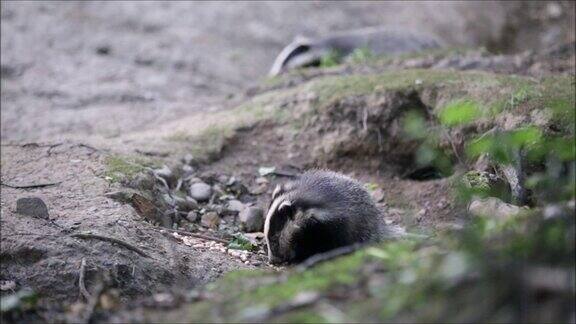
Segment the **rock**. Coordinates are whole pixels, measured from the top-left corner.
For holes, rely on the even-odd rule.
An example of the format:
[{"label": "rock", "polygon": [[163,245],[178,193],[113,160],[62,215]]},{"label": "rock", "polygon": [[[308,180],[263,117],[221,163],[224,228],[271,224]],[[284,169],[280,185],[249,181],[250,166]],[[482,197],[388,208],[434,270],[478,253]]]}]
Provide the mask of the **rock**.
[{"label": "rock", "polygon": [[140,190],[152,190],[155,186],[154,182],[154,178],[150,175],[141,173],[142,174],[138,174],[129,182],[128,186],[135,189]]},{"label": "rock", "polygon": [[46,205],[43,200],[37,197],[29,197],[27,198],[21,198],[17,200],[16,213],[23,215],[30,216],[37,218],[45,219],[49,219],[48,209]]},{"label": "rock", "polygon": [[197,182],[199,183],[193,183],[190,187],[190,196],[194,199],[199,202],[208,201],[210,198],[212,194],[212,189],[208,184],[201,182]]},{"label": "rock", "polygon": [[188,211],[193,210],[198,208],[198,202],[194,199],[188,196],[184,198],[182,197],[176,196],[174,197],[176,205],[180,211]]},{"label": "rock", "polygon": [[227,205],[227,210],[238,213],[242,212],[246,207],[247,206],[238,200],[230,200]]},{"label": "rock", "polygon": [[96,54],[104,56],[109,55],[110,55],[111,51],[111,47],[107,45],[101,45],[97,47],[96,48],[95,50]]},{"label": "rock", "polygon": [[162,198],[165,203],[172,207],[174,207],[176,203],[176,199],[169,194],[167,193],[165,193],[161,195]]},{"label": "rock", "polygon": [[182,158],[182,162],[187,165],[192,166],[194,166],[196,163],[195,159],[194,159],[193,155],[188,153]]},{"label": "rock", "polygon": [[248,193],[248,189],[239,181],[235,181],[235,182],[228,186],[228,190],[237,196],[240,196],[244,194]]},{"label": "rock", "polygon": [[377,189],[371,192],[371,195],[374,201],[378,203],[383,201],[385,197],[385,195],[384,191],[380,188]]},{"label": "rock", "polygon": [[16,282],[9,280],[0,280],[0,291],[9,291],[7,290],[14,291],[16,288]]},{"label": "rock", "polygon": [[223,189],[221,185],[217,184],[215,184],[212,188],[215,193],[219,196],[222,196],[226,194],[225,190]]},{"label": "rock", "polygon": [[109,192],[104,194],[105,197],[115,200],[121,203],[130,203],[132,198],[133,193],[132,192],[122,191],[112,191],[114,192]]},{"label": "rock", "polygon": [[224,208],[222,205],[214,204],[209,204],[211,205],[207,205],[206,208],[207,211],[211,211],[215,212],[220,215],[224,213]]},{"label": "rock", "polygon": [[256,186],[250,186],[252,187],[248,188],[248,192],[253,195],[260,195],[266,192],[267,190],[267,186],[265,185],[258,185]]},{"label": "rock", "polygon": [[226,186],[231,186],[235,184],[238,180],[234,177],[232,175],[231,179],[230,177],[226,183]]},{"label": "rock", "polygon": [[220,218],[216,212],[209,212],[205,214],[204,214],[201,219],[201,225],[205,227],[213,229],[217,229],[220,222]]},{"label": "rock", "polygon": [[186,220],[187,220],[192,223],[196,223],[198,220],[199,219],[198,214],[196,211],[190,211],[186,216]]},{"label": "rock", "polygon": [[568,219],[574,215],[574,207],[570,203],[566,204],[549,204],[544,207],[543,212],[544,219]]},{"label": "rock", "polygon": [[194,172],[194,168],[192,166],[188,165],[184,165],[182,166],[183,176],[186,177],[192,175]]},{"label": "rock", "polygon": [[240,212],[239,216],[240,224],[244,231],[249,232],[260,232],[263,230],[264,222],[264,217],[262,208],[253,207],[249,207]]},{"label": "rock", "polygon": [[217,181],[222,184],[227,184],[228,180],[229,180],[227,176],[222,174],[223,175],[218,175],[217,177]]},{"label": "rock", "polygon": [[256,184],[260,185],[267,184],[269,183],[268,179],[264,177],[259,177],[255,179]]},{"label": "rock", "polygon": [[522,212],[523,208],[510,204],[506,203],[499,199],[494,197],[487,197],[489,198],[479,199],[473,200],[470,204],[468,208],[469,213],[474,216],[479,217],[485,217],[499,219],[504,219],[516,216]]},{"label": "rock", "polygon": [[158,176],[164,178],[167,182],[171,182],[173,180],[173,176],[174,176],[172,171],[168,166],[164,165],[162,168],[154,170],[154,173]]}]

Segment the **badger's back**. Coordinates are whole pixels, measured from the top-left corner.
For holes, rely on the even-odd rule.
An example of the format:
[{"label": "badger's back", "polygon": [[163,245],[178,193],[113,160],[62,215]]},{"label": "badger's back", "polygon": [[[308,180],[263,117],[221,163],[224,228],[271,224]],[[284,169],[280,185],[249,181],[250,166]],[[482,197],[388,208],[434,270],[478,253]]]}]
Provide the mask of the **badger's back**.
[{"label": "badger's back", "polygon": [[379,211],[368,193],[360,183],[349,177],[335,172],[322,170],[313,170],[305,173],[293,184],[297,188],[293,193],[294,200],[307,202],[324,211],[325,216],[318,221],[331,225],[327,227],[334,240],[343,244],[350,244],[377,239],[382,231],[382,219]]}]

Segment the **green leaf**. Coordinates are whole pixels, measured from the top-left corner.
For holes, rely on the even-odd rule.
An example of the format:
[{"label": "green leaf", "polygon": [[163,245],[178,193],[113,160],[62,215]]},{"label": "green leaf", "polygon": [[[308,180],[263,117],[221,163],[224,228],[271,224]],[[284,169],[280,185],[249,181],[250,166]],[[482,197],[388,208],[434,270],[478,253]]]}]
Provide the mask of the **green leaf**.
[{"label": "green leaf", "polygon": [[2,314],[20,309],[25,309],[29,308],[34,307],[37,301],[38,297],[33,291],[27,289],[23,289],[15,293],[8,295],[2,296],[0,300],[0,311]]},{"label": "green leaf", "polygon": [[242,235],[243,234],[237,233],[239,234],[234,235],[234,239],[229,243],[228,248],[232,249],[241,250],[252,251],[256,249],[256,246],[252,244],[249,240]]},{"label": "green leaf", "polygon": [[509,137],[511,141],[511,144],[518,148],[523,146],[536,144],[541,140],[542,136],[542,132],[538,128],[534,127],[525,127],[527,128],[518,129],[510,132]]}]

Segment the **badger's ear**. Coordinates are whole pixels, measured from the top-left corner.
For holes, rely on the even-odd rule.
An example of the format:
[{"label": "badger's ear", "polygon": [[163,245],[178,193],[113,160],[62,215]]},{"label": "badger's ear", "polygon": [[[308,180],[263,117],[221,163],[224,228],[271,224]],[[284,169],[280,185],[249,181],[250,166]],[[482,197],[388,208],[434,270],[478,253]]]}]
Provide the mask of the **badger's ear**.
[{"label": "badger's ear", "polygon": [[286,201],[282,201],[278,208],[278,211],[281,211],[286,210],[292,207],[292,202],[288,200],[284,200]]},{"label": "badger's ear", "polygon": [[276,199],[281,193],[282,193],[283,189],[281,185],[277,185],[274,190],[272,194],[272,200]]},{"label": "badger's ear", "polygon": [[312,43],[312,39],[308,37],[301,34],[294,36],[294,38],[293,43],[306,44],[308,45]]}]

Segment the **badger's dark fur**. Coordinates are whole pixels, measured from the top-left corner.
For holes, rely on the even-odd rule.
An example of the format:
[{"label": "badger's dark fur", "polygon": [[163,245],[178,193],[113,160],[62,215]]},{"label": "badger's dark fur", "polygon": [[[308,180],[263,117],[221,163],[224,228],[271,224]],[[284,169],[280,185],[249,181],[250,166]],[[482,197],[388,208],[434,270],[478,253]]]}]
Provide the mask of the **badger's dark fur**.
[{"label": "badger's dark fur", "polygon": [[381,26],[379,27],[371,27],[332,34],[325,37],[313,39],[299,36],[295,38],[293,42],[287,45],[276,58],[270,71],[270,75],[277,75],[288,70],[295,68],[319,64],[322,57],[332,52],[335,52],[344,57],[350,54],[357,49],[368,49],[372,55],[395,55],[404,53],[417,52],[427,49],[440,47],[440,41],[433,36],[421,32],[417,33],[401,29],[395,29]]},{"label": "badger's dark fur", "polygon": [[265,236],[268,247],[268,255],[271,263],[292,263],[302,261],[310,256],[344,246],[375,240],[379,238],[383,230],[381,214],[373,202],[370,196],[360,183],[344,175],[330,171],[315,170],[306,172],[296,180],[276,188],[265,221]]}]

